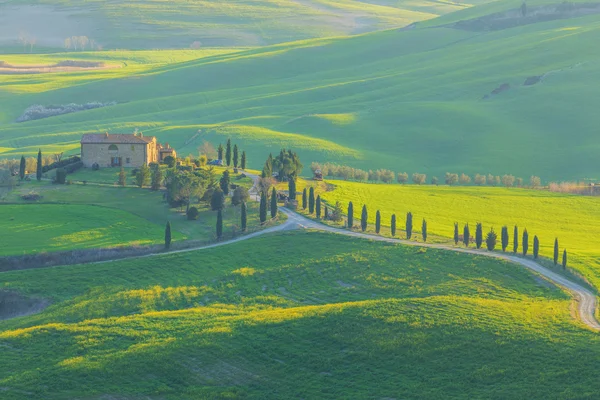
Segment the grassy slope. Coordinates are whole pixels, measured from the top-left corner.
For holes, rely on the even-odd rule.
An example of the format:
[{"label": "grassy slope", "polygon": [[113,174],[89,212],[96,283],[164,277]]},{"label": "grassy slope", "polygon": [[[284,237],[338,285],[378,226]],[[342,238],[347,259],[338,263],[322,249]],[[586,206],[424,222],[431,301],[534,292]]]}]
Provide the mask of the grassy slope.
[{"label": "grassy slope", "polygon": [[324,200],[331,204],[338,200],[346,207],[348,201],[353,201],[356,213],[356,221],[360,221],[360,212],[363,204],[367,205],[372,223],[378,208],[382,213],[382,224],[389,227],[391,214],[397,213],[399,229],[404,229],[406,213],[410,211],[414,216],[415,231],[420,232],[422,218],[427,220],[429,233],[449,238],[453,237],[454,221],[462,225],[468,222],[474,235],[476,222],[482,222],[485,234],[492,226],[499,235],[503,225],[509,226],[511,250],[514,224],[520,227],[520,242],[523,229],[527,229],[530,236],[530,254],[534,235],[540,238],[540,254],[552,258],[554,239],[558,236],[561,249],[566,248],[570,254],[570,266],[584,274],[596,287],[600,287],[600,254],[596,241],[600,234],[600,199],[595,197],[573,196],[534,190],[482,187],[460,187],[368,184],[338,181],[332,181],[336,190],[322,194]]},{"label": "grassy slope", "polygon": [[[458,398],[587,398],[600,390],[593,366],[597,359],[597,335],[585,330],[570,316],[568,296],[541,283],[520,267],[499,261],[439,251],[417,249],[315,233],[294,233],[257,239],[220,249],[89,266],[72,266],[1,274],[4,287],[52,299],[54,304],[43,313],[0,323],[0,379],[4,398],[40,397],[49,398],[144,396],[167,398],[346,398],[432,398],[440,396]],[[286,246],[286,253],[271,251]]]},{"label": "grassy slope", "polygon": [[[196,205],[201,213],[197,221],[187,221],[182,210],[168,208],[160,193],[146,189],[74,184],[61,186],[53,185],[48,182],[30,182],[16,188],[7,198],[7,202],[23,204],[0,205],[0,241],[4,244],[0,250],[0,255],[10,255],[46,251],[58,251],[82,248],[96,248],[142,244],[158,244],[164,242],[164,227],[167,220],[171,221],[175,241],[187,239],[207,241],[213,240],[215,234],[216,214],[204,203]],[[228,198],[224,216],[224,237],[231,237],[233,226],[239,227],[240,213],[237,208],[232,208]],[[253,202],[248,202],[248,227],[250,231],[259,229],[258,205]],[[103,181],[115,182],[115,178],[107,177],[106,171],[81,171],[81,176],[90,182]],[[42,204],[28,204],[20,199],[20,195],[28,193],[33,190],[43,195]],[[234,175],[231,182],[250,187],[249,178],[238,179]],[[79,179],[79,173],[68,176],[74,180]]]},{"label": "grassy slope", "polygon": [[[0,21],[6,26],[4,36],[16,39],[19,29],[37,37],[39,48],[46,46],[60,47],[64,38],[74,35],[86,35],[107,49],[122,48],[132,49],[187,48],[193,41],[199,41],[205,46],[255,46],[318,37],[344,35],[402,26],[468,7],[470,3],[439,2],[430,0],[389,2],[385,0],[366,1],[354,0],[314,0],[206,1],[161,0],[157,1],[139,0],[124,2],[107,2],[99,0],[30,0],[26,1],[5,1],[1,6]],[[38,4],[37,13],[44,17],[35,20],[30,16],[32,9],[26,6]],[[49,18],[61,25],[45,26]],[[20,26],[13,26],[14,20],[21,21]],[[4,45],[17,45],[5,40]],[[32,23],[26,23],[27,19],[33,19]]]},{"label": "grassy slope", "polygon": [[[0,103],[3,107],[0,116],[0,147],[5,148],[4,156],[15,156],[25,152],[33,154],[40,144],[50,152],[59,145],[74,151],[82,131],[130,131],[137,126],[171,144],[183,153],[194,152],[203,139],[218,143],[231,136],[248,151],[250,166],[261,166],[266,146],[275,151],[281,146],[294,146],[306,160],[332,160],[368,169],[385,168],[442,175],[447,171],[510,173],[523,176],[540,175],[545,180],[598,178],[595,161],[600,148],[595,138],[598,105],[593,83],[599,78],[596,66],[600,58],[587,44],[600,40],[600,24],[595,16],[542,23],[496,32],[481,33],[439,28],[388,31],[349,38],[306,41],[210,57],[157,68],[119,78],[73,85],[72,77],[57,76],[54,84],[41,84],[31,93],[15,94],[24,87],[28,91],[31,83],[23,78],[0,77]],[[122,101],[118,106],[21,124],[12,123],[32,103],[50,104],[91,101]],[[482,97],[503,83],[511,84],[513,89],[483,102]],[[542,83],[529,87],[521,86],[528,76],[548,74]],[[200,130],[201,134],[194,142],[185,143]]]}]

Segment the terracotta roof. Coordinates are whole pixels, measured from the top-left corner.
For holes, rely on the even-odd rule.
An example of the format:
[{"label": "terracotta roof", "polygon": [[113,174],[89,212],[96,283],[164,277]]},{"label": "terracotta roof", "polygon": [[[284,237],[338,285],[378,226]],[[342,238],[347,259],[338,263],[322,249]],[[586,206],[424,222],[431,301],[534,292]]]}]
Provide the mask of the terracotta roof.
[{"label": "terracotta roof", "polygon": [[152,141],[155,138],[152,136],[136,136],[132,134],[111,134],[105,133],[103,134],[85,134],[82,136],[81,143],[94,144],[104,144],[102,143],[111,144],[146,144]]}]

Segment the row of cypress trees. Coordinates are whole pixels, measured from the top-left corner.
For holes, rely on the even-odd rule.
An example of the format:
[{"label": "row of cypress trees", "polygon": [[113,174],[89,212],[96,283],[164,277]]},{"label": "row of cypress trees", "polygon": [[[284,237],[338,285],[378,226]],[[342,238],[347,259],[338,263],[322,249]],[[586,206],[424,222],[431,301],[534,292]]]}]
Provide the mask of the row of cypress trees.
[{"label": "row of cypress trees", "polygon": [[[519,228],[515,225],[513,233],[513,245],[512,252],[516,255],[519,251],[519,245],[521,244],[521,251],[523,256],[527,256],[529,251],[529,234],[526,228],[522,234],[522,240],[519,244]],[[508,226],[503,226],[501,233],[501,243],[502,251],[506,253],[510,240]],[[492,227],[485,240],[488,251],[493,251],[496,245],[497,235]],[[481,249],[483,242],[483,227],[481,223],[476,223],[475,244],[477,249]],[[469,224],[464,225],[462,242],[467,248],[470,245],[471,239]],[[540,241],[536,234],[533,239],[533,258],[537,260],[539,256]],[[553,259],[554,265],[558,265],[559,257],[559,243],[558,238],[555,238]],[[454,223],[454,241],[457,246],[460,241],[459,228],[459,223]],[[565,248],[562,257],[562,265],[566,270],[568,254]]]},{"label": "row of cypress trees", "polygon": [[219,144],[217,151],[218,156],[218,160],[222,160],[225,152],[225,160],[228,167],[233,164],[234,168],[238,168],[238,164],[241,169],[246,169],[246,153],[244,150],[241,154],[241,160],[239,154],[239,150],[237,144],[234,144],[232,149],[231,139],[228,139],[225,148],[223,148],[222,144]]},{"label": "row of cypress trees", "polygon": [[[42,175],[42,169],[43,165],[42,160],[42,154],[41,149],[39,149],[37,159],[36,173],[36,177],[37,181],[41,181]],[[19,178],[21,181],[25,179],[26,165],[26,160],[24,156],[22,156],[20,160],[19,169]]]}]

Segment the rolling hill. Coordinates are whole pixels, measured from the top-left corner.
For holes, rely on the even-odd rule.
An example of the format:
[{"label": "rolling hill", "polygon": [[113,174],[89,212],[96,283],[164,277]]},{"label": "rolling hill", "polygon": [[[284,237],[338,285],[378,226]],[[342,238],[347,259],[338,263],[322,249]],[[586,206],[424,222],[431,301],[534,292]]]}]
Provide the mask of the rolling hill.
[{"label": "rolling hill", "polygon": [[[259,238],[230,246],[227,252],[217,249],[100,264],[2,273],[4,293],[18,290],[31,297],[47,299],[53,303],[42,313],[5,321],[0,324],[0,381],[5,399],[38,398],[55,399],[82,398],[270,398],[393,398],[414,399],[448,397],[459,399],[484,398],[592,398],[599,389],[595,371],[598,355],[598,334],[585,329],[571,314],[569,296],[514,264],[481,257],[374,242],[311,232],[297,232]],[[285,247],[286,253],[272,250]]]},{"label": "rolling hill", "polygon": [[[510,14],[516,3],[504,1],[454,13],[409,29],[397,29],[343,38],[317,39],[221,53],[197,53],[200,58],[166,62],[160,52],[149,52],[163,61],[155,63],[147,52],[145,61],[127,62],[136,59],[135,53],[91,53],[47,56],[54,60],[64,56],[123,63],[121,69],[31,76],[0,76],[0,146],[4,158],[36,153],[38,147],[51,152],[59,148],[76,152],[81,133],[91,131],[132,131],[135,127],[172,144],[181,154],[194,153],[203,139],[217,144],[231,137],[249,153],[249,164],[258,169],[264,160],[265,146],[276,152],[283,146],[297,149],[305,161],[333,161],[367,169],[388,168],[396,171],[419,172],[442,176],[446,171],[541,176],[543,180],[598,178],[597,158],[600,146],[595,136],[600,117],[593,111],[600,106],[594,83],[599,81],[598,65],[600,56],[591,45],[600,39],[600,21],[597,14],[531,22],[509,28],[479,31],[455,25],[460,21],[472,21],[504,10]],[[32,104],[84,103],[89,101],[118,102],[116,106],[18,124],[14,121]]]},{"label": "rolling hill", "polygon": [[[428,19],[450,12],[470,7],[473,3],[421,0],[417,1],[305,0],[215,1],[198,0],[194,1],[143,0],[125,1],[81,0],[41,0],[17,1],[5,0],[0,3],[0,48],[10,46],[15,52],[19,50],[18,40],[20,36],[35,37],[37,49],[62,48],[65,38],[84,35],[95,42],[94,47],[101,46],[105,49],[133,49],[188,48],[193,42],[200,46],[259,46],[302,39],[353,34],[407,25],[414,22]],[[474,4],[483,2],[476,0]]]}]

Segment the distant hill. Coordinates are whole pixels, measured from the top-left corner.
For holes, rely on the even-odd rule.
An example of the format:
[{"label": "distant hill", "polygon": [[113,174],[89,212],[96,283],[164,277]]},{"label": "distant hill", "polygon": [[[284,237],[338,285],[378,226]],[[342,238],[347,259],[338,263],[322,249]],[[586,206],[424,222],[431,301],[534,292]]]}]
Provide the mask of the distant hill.
[{"label": "distant hill", "polygon": [[[131,62],[121,70],[48,78],[5,78],[0,90],[0,144],[5,156],[16,156],[24,152],[35,154],[39,145],[75,150],[82,131],[132,131],[137,127],[170,143],[182,154],[194,153],[203,139],[217,144],[231,137],[248,151],[250,165],[257,168],[262,164],[267,148],[277,152],[282,145],[297,148],[305,161],[328,160],[368,169],[388,168],[395,171],[420,172],[441,176],[446,172],[513,174],[527,178],[534,173],[546,180],[597,178],[600,147],[597,130],[600,125],[598,87],[600,55],[593,43],[600,43],[600,15],[592,13],[492,30],[465,29],[455,23],[520,9],[520,3],[506,2],[485,5],[461,12],[415,26],[346,38],[311,40],[210,56],[140,69]],[[85,103],[118,101],[116,106],[19,124],[13,123],[28,106],[35,104]],[[82,55],[111,62],[112,52]]]},{"label": "distant hill", "polygon": [[441,2],[432,0],[404,1],[370,0],[289,0],[227,1],[143,0],[121,1],[87,0],[29,0],[25,1],[0,1],[0,48],[9,46],[17,52],[20,48],[17,43],[20,36],[36,38],[36,47],[62,47],[65,39],[72,36],[85,36],[94,41],[94,47],[101,46],[105,49],[142,49],[203,47],[228,46],[259,46],[302,39],[363,33],[387,28],[403,26],[471,6],[473,4],[460,2]]}]

